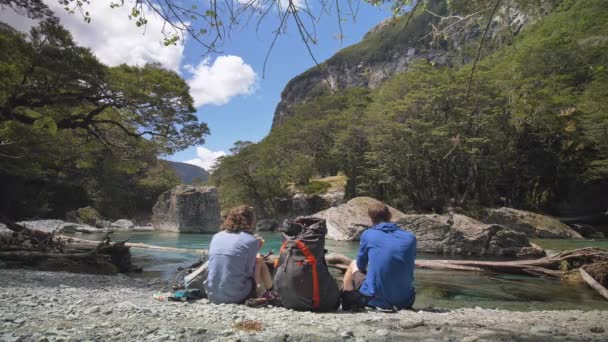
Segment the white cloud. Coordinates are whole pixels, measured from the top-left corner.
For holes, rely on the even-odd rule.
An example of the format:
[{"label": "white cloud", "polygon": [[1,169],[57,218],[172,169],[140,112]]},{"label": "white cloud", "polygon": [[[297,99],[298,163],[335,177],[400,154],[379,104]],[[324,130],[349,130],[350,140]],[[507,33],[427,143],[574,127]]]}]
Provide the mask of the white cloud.
[{"label": "white cloud", "polygon": [[[60,18],[62,23],[72,34],[76,43],[90,48],[93,52],[103,63],[112,66],[124,63],[131,65],[143,65],[150,62],[159,63],[166,67],[177,71],[182,60],[184,48],[184,43],[181,39],[176,46],[164,46],[163,41],[164,36],[162,32],[164,21],[153,13],[152,9],[144,4],[144,13],[148,21],[146,27],[136,27],[134,20],[128,20],[134,0],[126,0],[124,6],[112,9],[109,1],[91,1],[90,5],[86,5],[86,10],[91,13],[91,22],[87,24],[79,13],[70,14],[55,0],[43,0],[56,14]],[[21,31],[28,31],[35,22],[22,16],[8,8],[0,12],[0,20],[5,22]]]},{"label": "white cloud", "polygon": [[193,74],[188,81],[196,108],[206,104],[224,105],[234,96],[250,94],[254,92],[257,79],[257,76],[251,66],[245,63],[241,57],[230,55],[217,57],[212,64],[208,58],[203,60],[195,67],[187,65],[183,68]]},{"label": "white cloud", "polygon": [[197,147],[197,158],[190,160],[184,162],[186,163],[198,166],[203,168],[209,171],[219,157],[225,156],[226,154],[223,150],[217,151],[212,151],[204,147]]}]

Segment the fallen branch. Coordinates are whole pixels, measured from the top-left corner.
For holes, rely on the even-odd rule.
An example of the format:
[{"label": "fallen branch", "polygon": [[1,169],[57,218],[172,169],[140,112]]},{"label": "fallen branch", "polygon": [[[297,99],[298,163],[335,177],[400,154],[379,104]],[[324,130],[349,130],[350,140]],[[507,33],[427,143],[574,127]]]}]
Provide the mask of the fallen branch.
[{"label": "fallen branch", "polygon": [[582,267],[578,269],[583,279],[588,285],[594,289],[601,295],[608,300],[608,290],[598,282],[585,271],[583,267]]},{"label": "fallen branch", "polygon": [[[193,253],[199,253],[206,254],[208,250],[200,249],[193,249],[170,247],[164,247],[144,244],[142,243],[134,243],[124,242],[124,246],[132,248],[147,249],[170,252]],[[71,245],[76,243],[80,243],[86,245],[98,245],[100,241],[95,241],[91,240],[81,239],[68,236],[61,236]]]}]

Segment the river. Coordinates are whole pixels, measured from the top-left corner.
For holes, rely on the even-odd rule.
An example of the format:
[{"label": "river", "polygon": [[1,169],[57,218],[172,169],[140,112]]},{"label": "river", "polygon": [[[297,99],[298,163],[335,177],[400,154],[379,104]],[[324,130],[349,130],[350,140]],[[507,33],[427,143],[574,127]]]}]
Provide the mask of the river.
[{"label": "river", "polygon": [[[442,308],[475,307],[528,311],[533,310],[555,310],[578,309],[583,310],[608,309],[608,302],[585,285],[572,285],[560,280],[499,274],[467,272],[423,270],[417,269],[415,275],[415,284],[417,291],[416,307],[435,307]],[[198,259],[197,255],[190,253],[179,253],[161,252],[142,249],[132,249],[134,263],[144,268],[143,276],[174,279],[177,267],[190,265]],[[117,241],[127,239],[131,242],[138,242],[152,245],[183,248],[208,249],[212,234],[184,234],[157,232],[115,232],[112,238]],[[608,249],[608,240],[553,240],[537,239],[532,241],[549,250],[560,250],[594,246]],[[352,258],[357,254],[358,242],[341,242],[328,240],[325,245],[329,252],[342,253]],[[272,249],[276,254],[282,242],[281,233],[261,233],[266,242],[262,250],[263,254]],[[428,254],[419,254],[418,259],[444,259],[447,257]],[[94,235],[88,234],[84,238],[102,239],[102,234]]]}]

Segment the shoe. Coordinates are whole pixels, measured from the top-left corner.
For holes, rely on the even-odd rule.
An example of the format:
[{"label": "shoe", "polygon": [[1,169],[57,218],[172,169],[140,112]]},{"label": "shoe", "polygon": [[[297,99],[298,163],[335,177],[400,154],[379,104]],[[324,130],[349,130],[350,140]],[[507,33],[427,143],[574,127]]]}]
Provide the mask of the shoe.
[{"label": "shoe", "polygon": [[268,304],[275,306],[281,306],[281,301],[278,295],[275,291],[270,290],[263,293],[261,297],[267,300]]},{"label": "shoe", "polygon": [[265,298],[251,298],[245,301],[245,305],[249,306],[250,307],[262,307],[268,305],[268,300]]},{"label": "shoe", "polygon": [[342,291],[341,295],[342,307],[342,311],[347,311],[358,312],[363,310],[365,306],[363,296],[359,292],[355,291]]}]

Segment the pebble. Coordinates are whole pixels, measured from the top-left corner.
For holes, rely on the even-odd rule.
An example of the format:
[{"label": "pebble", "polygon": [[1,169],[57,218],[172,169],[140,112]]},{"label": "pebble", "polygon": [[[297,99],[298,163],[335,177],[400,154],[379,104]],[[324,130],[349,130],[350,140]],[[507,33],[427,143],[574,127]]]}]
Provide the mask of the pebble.
[{"label": "pebble", "polygon": [[404,329],[411,329],[425,325],[425,323],[423,319],[419,319],[417,320],[403,320],[398,323],[399,328]]},{"label": "pebble", "polygon": [[591,332],[596,333],[604,333],[605,331],[605,329],[601,327],[592,327],[590,330]]},{"label": "pebble", "polygon": [[340,336],[344,339],[346,339],[354,337],[354,333],[351,331],[344,331],[340,333]]},{"label": "pebble", "polygon": [[5,315],[2,320],[6,322],[13,322],[18,319],[18,316],[14,314],[7,314],[9,315]]},{"label": "pebble", "polygon": [[464,338],[460,341],[463,342],[475,342],[479,340],[479,337],[477,336],[468,336]]},{"label": "pebble", "polygon": [[534,334],[548,334],[553,333],[554,329],[552,326],[546,326],[541,325],[537,326],[534,326],[530,328],[530,332]]},{"label": "pebble", "polygon": [[389,333],[389,331],[385,329],[377,329],[375,333],[376,333],[376,335],[383,337],[388,335]]}]

